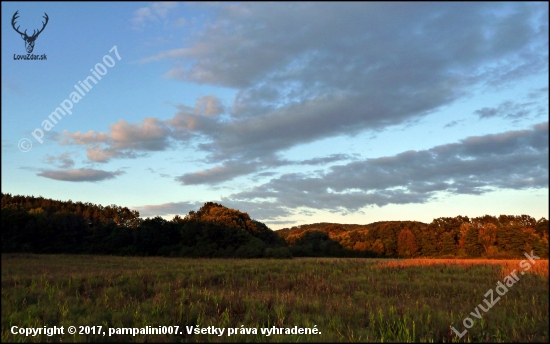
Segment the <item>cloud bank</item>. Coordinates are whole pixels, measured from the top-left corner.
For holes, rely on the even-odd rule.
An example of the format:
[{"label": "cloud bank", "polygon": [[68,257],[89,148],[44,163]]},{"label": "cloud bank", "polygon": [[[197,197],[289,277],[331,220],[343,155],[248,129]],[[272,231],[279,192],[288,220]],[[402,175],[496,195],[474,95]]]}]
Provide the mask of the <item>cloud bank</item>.
[{"label": "cloud bank", "polygon": [[477,195],[497,189],[507,189],[548,188],[548,121],[534,126],[531,130],[510,131],[498,134],[469,137],[456,143],[437,146],[428,150],[403,152],[397,155],[352,162],[344,165],[333,166],[326,172],[313,177],[309,174],[293,173],[285,174],[266,183],[229,196],[226,200],[251,201],[273,200],[270,205],[283,211],[300,207],[342,212],[355,211],[366,206],[382,206],[390,204],[424,203],[437,196],[438,192]]},{"label": "cloud bank", "polygon": [[[87,145],[88,160],[105,163],[114,158],[138,157],[144,153],[169,149],[172,142],[199,141],[198,148],[208,154],[208,162],[218,165],[210,170],[181,175],[176,180],[185,184],[211,181],[217,183],[268,168],[273,156],[298,145],[330,137],[347,136],[410,122],[477,91],[481,87],[501,87],[529,76],[547,71],[548,59],[548,4],[540,3],[243,3],[211,6],[217,10],[215,19],[206,23],[193,37],[187,46],[163,52],[143,60],[147,62],[170,58],[175,65],[165,76],[186,82],[228,87],[238,91],[234,103],[225,105],[214,95],[200,97],[194,106],[180,105],[173,118],[165,121],[148,117],[141,123],[132,124],[122,121],[112,124],[109,133],[63,133],[64,143]],[[531,109],[525,104],[506,103],[496,108],[483,108],[475,112],[479,117],[506,116],[515,119],[527,116]],[[154,5],[146,10],[158,17],[165,15],[169,6]],[[223,172],[233,165],[244,165],[241,171]]]}]

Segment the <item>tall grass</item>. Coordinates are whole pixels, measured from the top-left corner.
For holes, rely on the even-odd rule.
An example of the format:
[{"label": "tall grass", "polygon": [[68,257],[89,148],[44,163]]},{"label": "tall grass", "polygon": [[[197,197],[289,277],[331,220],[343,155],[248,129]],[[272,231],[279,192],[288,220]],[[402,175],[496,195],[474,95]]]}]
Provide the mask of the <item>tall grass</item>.
[{"label": "tall grass", "polygon": [[[287,260],[241,260],[148,258],[66,255],[12,255],[2,254],[2,342],[41,342],[46,341],[113,342],[330,342],[433,341],[440,342],[487,341],[491,342],[532,341],[547,342],[549,338],[548,315],[548,261],[540,261],[511,288],[507,294],[474,325],[461,340],[456,336],[449,326],[460,327],[464,318],[485,298],[484,294],[513,269],[518,267],[518,261],[510,261],[398,260],[311,258]],[[10,330],[13,325],[21,327],[68,326],[138,327],[179,326],[183,334],[171,335],[116,335],[112,337],[91,334],[25,337],[11,334]],[[258,334],[225,336],[209,335],[186,335],[185,326],[202,326],[258,328]],[[315,335],[272,335],[268,337],[260,333],[261,327],[315,327],[322,333]],[[546,264],[546,275],[534,268]]]}]

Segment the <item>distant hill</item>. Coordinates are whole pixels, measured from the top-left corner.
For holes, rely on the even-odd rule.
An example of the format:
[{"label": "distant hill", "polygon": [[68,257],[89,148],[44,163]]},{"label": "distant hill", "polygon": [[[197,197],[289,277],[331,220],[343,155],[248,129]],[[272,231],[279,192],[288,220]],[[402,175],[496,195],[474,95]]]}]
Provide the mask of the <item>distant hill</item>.
[{"label": "distant hill", "polygon": [[361,225],[359,224],[344,224],[323,222],[319,223],[307,224],[296,226],[289,228],[284,228],[277,231],[279,234],[285,236],[281,233],[298,233],[302,231],[309,230],[316,230],[328,232],[336,230],[343,231],[363,230],[367,230],[375,228],[385,224],[393,224],[395,225],[415,223],[426,225],[428,225],[424,223],[415,221],[380,221]]}]

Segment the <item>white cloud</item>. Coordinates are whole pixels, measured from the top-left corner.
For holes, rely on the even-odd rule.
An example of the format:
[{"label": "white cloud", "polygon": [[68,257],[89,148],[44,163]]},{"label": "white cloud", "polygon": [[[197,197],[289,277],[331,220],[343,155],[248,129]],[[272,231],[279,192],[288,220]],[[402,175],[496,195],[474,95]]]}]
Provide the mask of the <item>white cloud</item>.
[{"label": "white cloud", "polygon": [[131,21],[135,29],[136,28],[143,27],[147,22],[152,21],[157,21],[161,19],[165,19],[170,11],[178,7],[178,4],[175,2],[156,2],[148,6],[139,8],[134,12],[134,16]]},{"label": "white cloud", "polygon": [[140,123],[131,124],[124,120],[119,121],[110,125],[110,133],[105,133],[90,131],[84,134],[80,132],[70,133],[64,130],[58,140],[63,145],[83,145],[87,147],[87,156],[89,160],[96,162],[106,162],[115,157],[125,158],[137,156],[136,152],[162,151],[169,147],[170,143],[169,139],[171,134],[171,130],[166,123],[155,118],[146,118]]}]

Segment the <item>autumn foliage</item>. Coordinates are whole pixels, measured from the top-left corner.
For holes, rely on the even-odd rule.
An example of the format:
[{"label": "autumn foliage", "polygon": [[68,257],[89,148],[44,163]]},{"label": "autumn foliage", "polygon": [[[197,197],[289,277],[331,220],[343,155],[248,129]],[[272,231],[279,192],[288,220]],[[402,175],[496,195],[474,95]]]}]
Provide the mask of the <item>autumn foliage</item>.
[{"label": "autumn foliage", "polygon": [[414,234],[410,230],[406,229],[401,231],[398,237],[398,252],[399,256],[406,257],[410,257],[415,256],[418,251],[418,248]]}]

